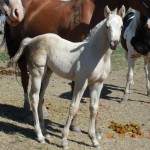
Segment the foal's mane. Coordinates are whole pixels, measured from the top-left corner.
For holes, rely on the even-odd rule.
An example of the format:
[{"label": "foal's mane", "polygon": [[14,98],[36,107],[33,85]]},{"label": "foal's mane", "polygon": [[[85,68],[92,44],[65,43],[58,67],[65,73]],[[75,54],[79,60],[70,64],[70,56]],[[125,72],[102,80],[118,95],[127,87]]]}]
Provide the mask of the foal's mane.
[{"label": "foal's mane", "polygon": [[106,17],[104,20],[99,23],[92,29],[91,29],[89,34],[85,40],[86,41],[88,41],[93,38],[93,37],[102,26],[105,22],[106,21]]},{"label": "foal's mane", "polygon": [[[91,29],[89,34],[85,40],[83,41],[88,41],[92,39],[97,32],[104,24],[107,20],[107,18],[106,18],[99,23],[92,29]],[[116,11],[116,9],[111,12],[112,14],[116,14],[117,9]]]}]

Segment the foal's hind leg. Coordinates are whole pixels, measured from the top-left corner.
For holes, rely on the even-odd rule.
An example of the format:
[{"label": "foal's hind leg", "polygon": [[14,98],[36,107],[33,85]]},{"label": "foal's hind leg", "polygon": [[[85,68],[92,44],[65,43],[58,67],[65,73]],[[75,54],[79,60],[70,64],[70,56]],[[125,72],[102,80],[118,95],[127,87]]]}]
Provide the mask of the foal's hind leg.
[{"label": "foal's hind leg", "polygon": [[78,110],[81,98],[87,86],[87,80],[79,78],[80,79],[81,79],[80,81],[76,81],[75,84],[73,95],[69,111],[69,113],[67,121],[64,127],[64,129],[62,135],[62,145],[64,149],[68,149],[68,142],[67,140],[69,132],[69,129],[73,118],[76,114]]},{"label": "foal's hind leg", "polygon": [[90,95],[91,99],[90,104],[90,116],[89,131],[89,135],[93,144],[93,146],[98,148],[100,147],[99,143],[97,139],[96,132],[97,132],[96,129],[96,119],[98,111],[99,105],[99,99],[100,95],[103,85],[103,83],[96,83],[92,85],[90,85]]},{"label": "foal's hind leg", "polygon": [[42,108],[43,102],[45,91],[48,85],[50,77],[51,77],[52,73],[52,71],[48,69],[47,70],[45,74],[43,79],[42,80],[41,88],[40,93],[40,97],[38,109],[39,113],[39,118],[42,131],[43,135],[47,137],[49,137],[49,135],[48,135],[46,130],[45,125],[43,118]]},{"label": "foal's hind leg", "polygon": [[146,76],[146,82],[147,92],[147,96],[150,96],[150,64],[145,58],[144,61],[144,68]]},{"label": "foal's hind leg", "polygon": [[[28,95],[28,91],[29,77],[28,73],[27,64],[25,56],[24,56],[20,59],[22,60],[18,62],[18,65],[21,72],[21,82],[23,87],[24,93],[24,111],[28,114],[30,111],[30,105]],[[48,114],[47,113],[47,111],[45,106],[43,105],[42,104],[42,108],[43,114]],[[46,116],[48,115],[44,115]]]},{"label": "foal's hind leg", "polygon": [[45,143],[45,140],[41,130],[39,120],[38,109],[39,101],[39,97],[41,86],[42,79],[44,72],[44,67],[38,67],[38,69],[36,68],[30,69],[31,79],[32,79],[31,82],[31,86],[30,97],[32,109],[34,121],[34,129],[35,131],[39,142],[44,143]]}]

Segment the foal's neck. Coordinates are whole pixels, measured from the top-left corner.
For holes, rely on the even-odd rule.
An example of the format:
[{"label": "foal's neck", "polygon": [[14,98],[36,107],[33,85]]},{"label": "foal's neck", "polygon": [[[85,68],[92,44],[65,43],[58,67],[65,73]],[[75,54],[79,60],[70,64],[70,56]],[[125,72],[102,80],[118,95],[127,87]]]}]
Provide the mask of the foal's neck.
[{"label": "foal's neck", "polygon": [[104,21],[104,22],[95,34],[91,39],[90,42],[93,48],[92,47],[92,52],[93,50],[97,52],[95,53],[100,53],[98,54],[102,56],[109,48],[109,42],[110,44],[107,32],[106,23],[106,21]]}]

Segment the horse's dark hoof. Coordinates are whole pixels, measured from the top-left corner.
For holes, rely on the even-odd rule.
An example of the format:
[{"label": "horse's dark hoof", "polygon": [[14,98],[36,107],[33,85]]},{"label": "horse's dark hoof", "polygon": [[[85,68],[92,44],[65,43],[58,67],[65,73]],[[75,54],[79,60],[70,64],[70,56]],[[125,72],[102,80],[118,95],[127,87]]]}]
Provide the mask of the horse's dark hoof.
[{"label": "horse's dark hoof", "polygon": [[81,126],[72,126],[69,128],[73,131],[77,132],[81,132],[82,131],[80,127]]}]

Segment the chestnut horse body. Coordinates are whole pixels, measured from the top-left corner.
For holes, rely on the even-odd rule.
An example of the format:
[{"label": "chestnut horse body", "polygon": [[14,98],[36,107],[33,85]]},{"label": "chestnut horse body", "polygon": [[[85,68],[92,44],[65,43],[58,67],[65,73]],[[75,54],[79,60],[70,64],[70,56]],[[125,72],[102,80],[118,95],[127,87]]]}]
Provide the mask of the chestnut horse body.
[{"label": "chestnut horse body", "polygon": [[[25,37],[34,37],[38,35],[50,32],[51,33],[55,33],[66,39],[74,42],[81,41],[85,38],[91,29],[104,18],[103,13],[104,8],[107,4],[111,10],[115,9],[116,7],[120,8],[123,4],[127,9],[130,7],[140,11],[144,15],[150,17],[150,0],[136,0],[136,2],[133,0],[107,0],[103,1],[99,0],[72,0],[68,1],[62,0],[15,0],[16,4],[15,7],[11,1],[13,0],[8,0],[6,4],[4,0],[0,0],[0,9],[6,14],[7,22],[5,25],[5,37],[8,50],[8,53],[12,58],[18,50],[21,42]],[[26,60],[23,55],[18,63],[21,73],[22,83],[25,95],[25,103],[24,107],[27,106],[26,108],[29,109],[28,96],[28,80],[29,78],[27,72],[27,65]],[[17,1],[19,2],[17,6]],[[22,4],[20,7],[20,3]]]}]

